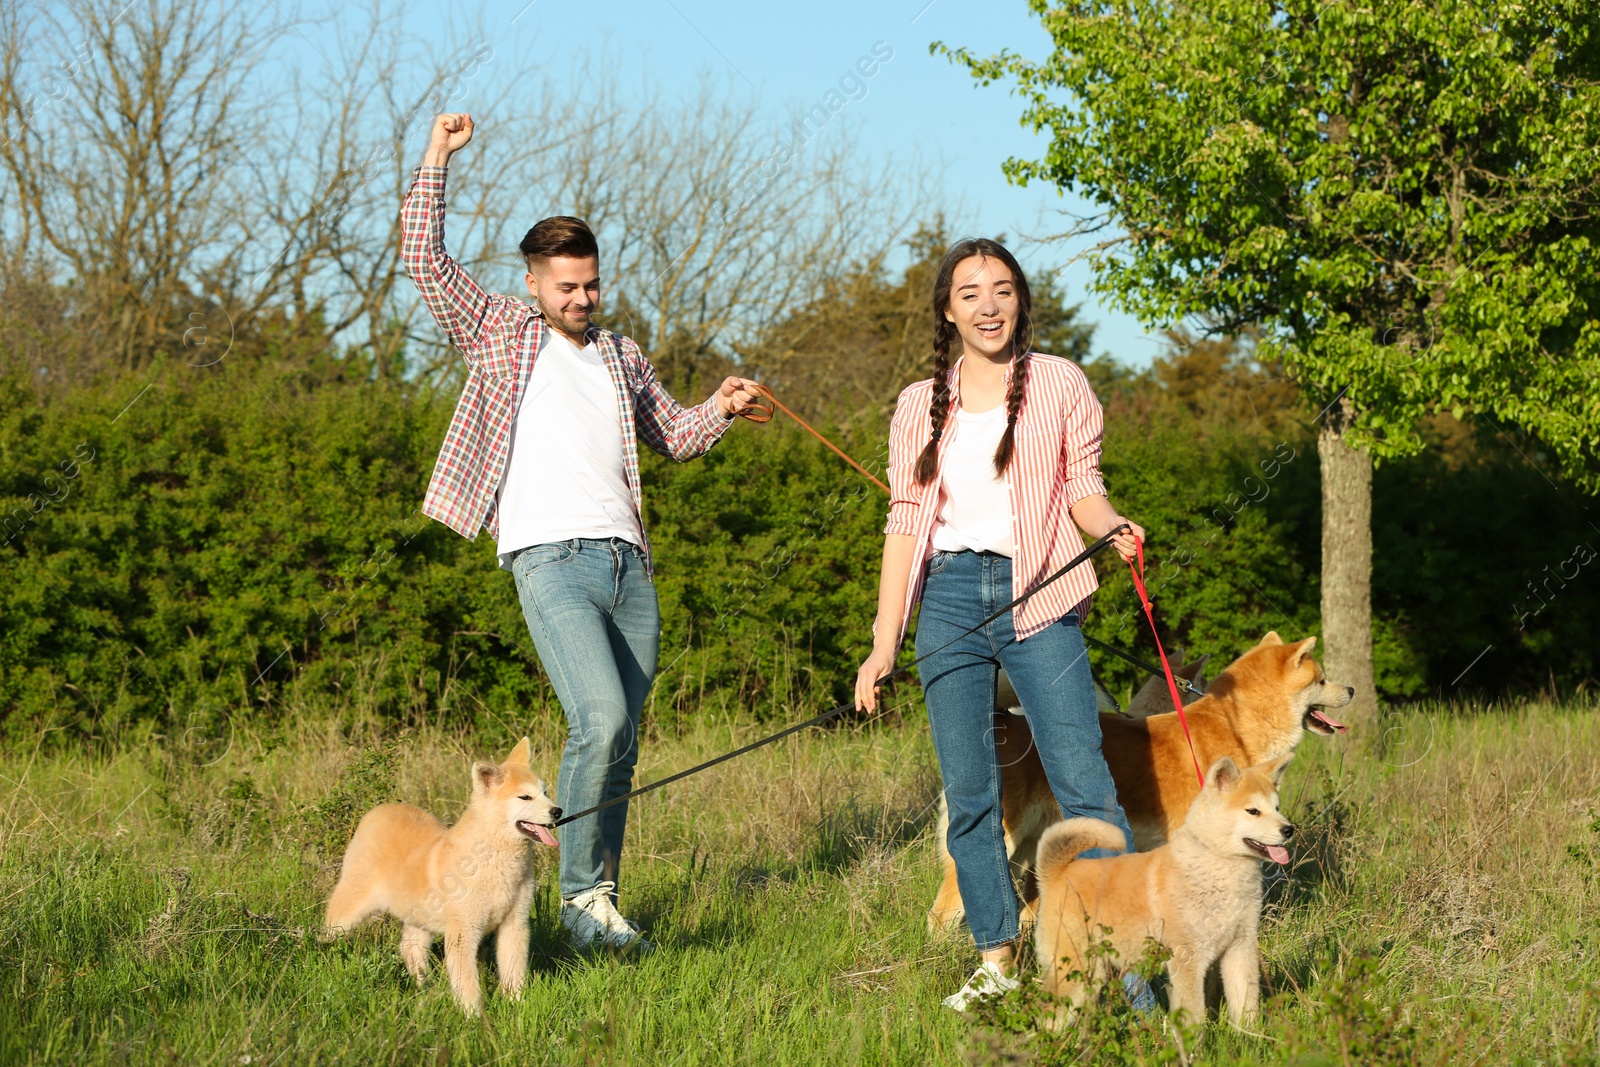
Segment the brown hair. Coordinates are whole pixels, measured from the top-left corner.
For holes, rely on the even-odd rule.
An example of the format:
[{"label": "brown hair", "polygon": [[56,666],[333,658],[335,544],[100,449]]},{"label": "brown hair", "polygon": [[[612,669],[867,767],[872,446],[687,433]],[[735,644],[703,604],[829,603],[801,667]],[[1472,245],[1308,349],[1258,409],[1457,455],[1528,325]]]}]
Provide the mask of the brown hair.
[{"label": "brown hair", "polygon": [[963,260],[973,257],[998,259],[1009,270],[1016,288],[1018,315],[1012,333],[1012,376],[1006,399],[1007,425],[994,457],[996,476],[1004,475],[1013,456],[1015,427],[1023,401],[1027,368],[1027,356],[1032,346],[1031,293],[1025,276],[1012,254],[997,242],[986,238],[966,238],[951,247],[939,264],[932,295],[935,353],[932,403],[930,408],[931,438],[918,457],[915,470],[916,484],[925,486],[936,473],[938,449],[953,400],[949,387],[952,350],[960,339],[957,327],[945,317],[950,305],[955,267]]},{"label": "brown hair", "polygon": [[530,229],[519,244],[519,249],[531,272],[538,264],[553,257],[568,257],[575,258],[598,257],[598,245],[594,234],[583,220],[572,216],[555,216],[541,220]]}]

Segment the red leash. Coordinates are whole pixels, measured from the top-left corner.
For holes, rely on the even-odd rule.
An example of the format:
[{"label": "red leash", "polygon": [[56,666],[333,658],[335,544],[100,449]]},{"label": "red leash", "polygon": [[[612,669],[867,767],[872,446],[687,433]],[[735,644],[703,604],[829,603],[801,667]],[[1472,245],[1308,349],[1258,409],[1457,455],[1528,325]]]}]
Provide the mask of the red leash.
[{"label": "red leash", "polygon": [[1136,537],[1137,563],[1129,559],[1130,572],[1152,632],[1152,636],[1156,644],[1172,701],[1189,748],[1198,780],[1204,787],[1204,776],[1199,765],[1197,755],[1187,723],[1183,705],[1175,679],[1154,623],[1152,606],[1143,577],[1145,567],[1142,540]]}]

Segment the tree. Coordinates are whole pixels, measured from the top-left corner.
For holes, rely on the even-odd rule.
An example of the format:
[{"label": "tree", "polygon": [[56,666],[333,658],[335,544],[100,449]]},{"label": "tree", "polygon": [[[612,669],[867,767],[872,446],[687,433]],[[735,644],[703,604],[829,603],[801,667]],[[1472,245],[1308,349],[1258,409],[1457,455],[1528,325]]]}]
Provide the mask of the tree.
[{"label": "tree", "polygon": [[[449,249],[483,285],[526,297],[517,240],[538,218],[559,213],[584,216],[600,236],[611,326],[655,337],[653,356],[670,386],[703,395],[700,367],[782,317],[842,268],[885,250],[926,195],[926,178],[885,158],[870,168],[837,136],[810,144],[751,104],[728,104],[707,81],[697,95],[675,99],[622,83],[607,69],[560,77],[496,45],[492,29],[454,23],[449,38],[420,45],[405,38],[401,14],[378,10],[326,51],[278,11],[187,1],[68,0],[45,6],[0,0],[0,299],[17,311],[0,324],[0,362],[23,356],[57,388],[119,373],[145,373],[162,353],[205,368],[228,346],[196,350],[206,337],[241,336],[256,316],[286,314],[313,346],[329,331],[344,348],[366,354],[379,375],[405,372],[401,357],[449,389],[461,365],[427,317],[399,262],[399,203],[421,154],[418,141],[440,111],[472,110],[483,130],[450,180]],[[278,68],[273,49],[290,37],[302,38],[324,62]]]},{"label": "tree", "polygon": [[734,345],[761,333],[857,264],[883,256],[928,196],[922,178],[884,161],[868,168],[847,139],[807,146],[787,141],[754,104],[733,104],[708,81],[696,97],[640,108],[609,78],[598,75],[584,83],[608,86],[598,94],[613,118],[592,136],[568,149],[562,169],[530,168],[525,179],[551,190],[532,218],[559,210],[584,217],[594,226],[601,245],[603,281],[609,288],[607,325],[627,334],[648,333],[655,341],[648,353],[667,385],[681,398],[699,401],[725,370]]},{"label": "tree", "polygon": [[1055,45],[1047,60],[950,53],[982,81],[1013,78],[1027,103],[1023,124],[1052,134],[1045,158],[1004,165],[1013,181],[1043,180],[1080,191],[1104,210],[1077,223],[1074,234],[1106,234],[1089,252],[1100,291],[1150,324],[1202,316],[1223,333],[1259,327],[1264,355],[1278,357],[1321,411],[1319,451],[1323,476],[1322,626],[1329,672],[1353,680],[1371,713],[1371,463],[1417,452],[1426,416],[1440,411],[1516,425],[1543,441],[1563,472],[1589,491],[1600,487],[1600,279],[1594,264],[1600,195],[1600,7],[1576,0],[1357,3],[1133,0],[1063,3],[1029,0]]},{"label": "tree", "polygon": [[[300,30],[272,12],[226,8],[196,0],[130,5],[119,0],[69,0],[44,8],[0,0],[0,294],[17,312],[0,332],[0,347],[8,354],[43,338],[29,364],[59,389],[109,374],[146,371],[163,351],[199,368],[210,366],[261,317],[288,314],[298,342],[320,345],[325,326],[353,347],[367,347],[381,373],[404,343],[397,203],[413,161],[404,144],[409,128],[432,119],[492,57],[492,46],[477,44],[436,63],[401,55],[394,17],[375,14],[350,50],[309,73],[272,67],[271,49]],[[568,133],[581,128],[577,110],[556,101],[540,117]]]}]

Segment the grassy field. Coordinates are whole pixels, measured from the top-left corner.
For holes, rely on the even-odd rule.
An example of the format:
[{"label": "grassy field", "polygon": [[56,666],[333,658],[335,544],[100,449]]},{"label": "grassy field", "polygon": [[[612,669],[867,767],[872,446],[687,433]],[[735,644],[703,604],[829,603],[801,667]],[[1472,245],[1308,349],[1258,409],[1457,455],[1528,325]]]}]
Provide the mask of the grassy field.
[{"label": "grassy field", "polygon": [[[635,805],[624,872],[624,911],[642,921],[661,950],[640,962],[575,956],[559,936],[551,855],[544,854],[534,918],[533,982],[520,1004],[489,994],[482,1019],[458,1013],[439,967],[419,991],[403,973],[392,919],[327,946],[313,937],[347,832],[366,806],[399,797],[452,818],[464,802],[470,759],[503,755],[511,733],[394,732],[304,717],[292,725],[140,739],[89,752],[11,751],[0,763],[0,1063],[694,1063],[1151,1062],[1238,1063],[1597,1063],[1600,968],[1600,718],[1593,707],[1535,705],[1506,709],[1430,708],[1390,717],[1382,734],[1347,747],[1310,737],[1285,782],[1285,809],[1301,827],[1291,874],[1273,880],[1264,925],[1263,981],[1270,999],[1259,1034],[1182,1031],[1111,1005],[1063,1035],[1030,1034],[1032,999],[1021,995],[975,1023],[939,1006],[976,962],[967,940],[929,936],[923,913],[938,879],[932,833],[938,776],[922,721],[800,736],[659,792]],[[644,778],[657,777],[758,734],[753,724],[723,725],[646,744]],[[553,781],[559,755],[553,730],[539,731],[534,765]]]}]

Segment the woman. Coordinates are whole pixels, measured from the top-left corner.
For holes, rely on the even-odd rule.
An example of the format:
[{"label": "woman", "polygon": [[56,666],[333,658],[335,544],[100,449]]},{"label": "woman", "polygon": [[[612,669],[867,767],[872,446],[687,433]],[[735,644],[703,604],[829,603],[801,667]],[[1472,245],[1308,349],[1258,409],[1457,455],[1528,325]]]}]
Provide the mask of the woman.
[{"label": "woman", "polygon": [[967,239],[952,247],[940,264],[933,291],[935,374],[901,393],[890,431],[889,469],[892,497],[882,566],[873,650],[858,672],[855,703],[869,712],[877,706],[876,680],[890,673],[914,603],[921,602],[915,649],[919,656],[939,650],[919,668],[949,814],[948,840],[970,929],[984,962],[947,1005],[962,1011],[976,998],[1013,987],[1019,910],[1004,843],[998,762],[992,727],[997,667],[1005,668],[1027,715],[1053,792],[1065,816],[1100,817],[1122,828],[1132,850],[1132,839],[1104,757],[1089,663],[1078,627],[1097,583],[1091,564],[1084,563],[974,634],[959,636],[1083,551],[1078,528],[1097,539],[1125,522],[1132,532],[1117,535],[1114,546],[1128,559],[1144,530],[1116,513],[1099,476],[1102,411],[1081,370],[1069,360],[1028,351],[1032,340],[1029,285],[1012,255],[994,240]]}]

